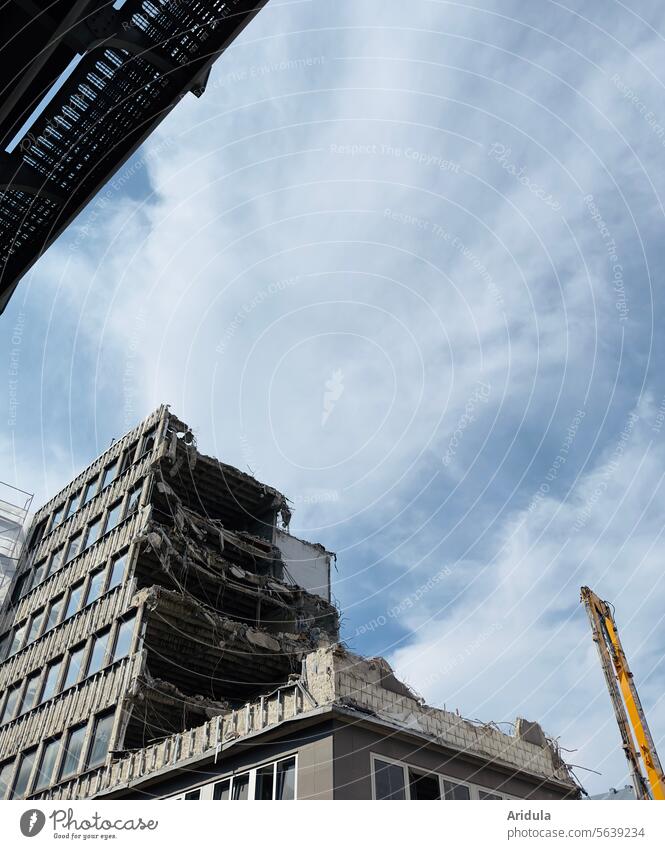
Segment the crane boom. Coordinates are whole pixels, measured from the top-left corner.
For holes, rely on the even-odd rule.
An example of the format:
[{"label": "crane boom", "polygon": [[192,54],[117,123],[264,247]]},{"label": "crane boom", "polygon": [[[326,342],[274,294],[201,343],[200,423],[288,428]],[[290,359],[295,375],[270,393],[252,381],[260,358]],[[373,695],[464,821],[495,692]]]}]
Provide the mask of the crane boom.
[{"label": "crane boom", "polygon": [[[632,773],[635,794],[638,799],[650,799],[665,800],[665,778],[629,666],[618,635],[618,631],[611,607],[607,602],[602,600],[588,587],[581,587],[581,600],[584,604],[591,624],[593,638],[596,643],[611,700],[623,743],[623,747]],[[646,779],[641,769],[640,755],[645,767]]]}]

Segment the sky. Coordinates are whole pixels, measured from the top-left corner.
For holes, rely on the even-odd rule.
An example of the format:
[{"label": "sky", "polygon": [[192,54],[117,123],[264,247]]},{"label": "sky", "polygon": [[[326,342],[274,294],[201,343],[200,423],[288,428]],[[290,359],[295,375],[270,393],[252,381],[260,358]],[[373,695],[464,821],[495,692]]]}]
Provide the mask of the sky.
[{"label": "sky", "polygon": [[628,783],[626,763],[578,588],[585,584],[615,604],[620,631],[657,744],[665,752],[665,520],[665,385],[663,321],[665,146],[665,10],[659,0],[553,2],[394,0],[272,0],[216,64],[203,98],[187,97],[23,280],[0,321],[3,370],[0,478],[33,493],[39,505],[161,402],[194,427],[200,448],[285,491],[295,506],[291,530],[338,553],[332,589],[342,612],[342,637],[355,652],[384,656],[426,701],[508,729],[518,715],[541,721],[591,793]]}]

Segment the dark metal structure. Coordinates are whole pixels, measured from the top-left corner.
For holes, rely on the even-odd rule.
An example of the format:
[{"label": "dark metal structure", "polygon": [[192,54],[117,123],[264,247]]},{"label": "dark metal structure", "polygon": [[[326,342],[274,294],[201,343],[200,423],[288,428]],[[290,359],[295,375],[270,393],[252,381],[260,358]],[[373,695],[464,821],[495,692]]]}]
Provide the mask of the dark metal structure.
[{"label": "dark metal structure", "polygon": [[212,65],[268,0],[69,0],[8,0],[1,4],[0,101],[0,313],[4,310],[19,280],[186,93],[202,94]]}]

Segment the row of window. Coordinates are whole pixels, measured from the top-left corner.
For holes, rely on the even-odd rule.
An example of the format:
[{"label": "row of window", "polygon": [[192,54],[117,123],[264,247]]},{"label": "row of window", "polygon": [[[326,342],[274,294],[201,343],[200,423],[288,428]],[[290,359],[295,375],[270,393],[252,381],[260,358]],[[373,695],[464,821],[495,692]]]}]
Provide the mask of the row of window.
[{"label": "row of window", "polygon": [[90,572],[87,577],[72,585],[67,593],[63,593],[52,599],[49,605],[34,612],[30,618],[15,626],[13,631],[3,637],[0,641],[0,662],[27,646],[45,634],[58,624],[68,619],[80,610],[95,601],[104,594],[122,583],[126,568],[127,550],[111,559],[110,567],[105,565]]},{"label": "row of window", "polygon": [[507,797],[493,791],[489,791],[465,782],[461,782],[441,775],[416,769],[404,763],[372,755],[372,787],[374,799],[409,800],[468,800],[472,799],[489,800],[499,800]]},{"label": "row of window", "polygon": [[177,800],[203,800],[207,799],[220,800],[292,800],[296,798],[296,757],[292,756],[217,781],[172,797]]},{"label": "row of window", "polygon": [[67,653],[48,664],[45,669],[34,673],[25,680],[7,689],[0,717],[0,725],[10,721],[53,697],[63,691],[98,672],[103,668],[127,656],[131,652],[136,614],[132,615],[97,633],[85,641],[71,648]]},{"label": "row of window", "polygon": [[157,428],[156,426],[143,436],[139,455],[135,458],[138,446],[138,440],[133,443],[117,458],[108,464],[79,490],[74,493],[64,502],[57,507],[50,516],[45,517],[37,527],[30,543],[31,547],[36,546],[46,534],[52,531],[76,512],[90,502],[94,496],[102,492],[118,477],[154,447],[156,436]]},{"label": "row of window", "polygon": [[68,564],[78,555],[89,548],[102,537],[112,531],[120,522],[125,520],[137,510],[139,505],[144,481],[138,481],[129,493],[125,502],[123,497],[110,505],[106,511],[96,516],[87,524],[86,528],[73,535],[67,542],[51,553],[50,557],[37,563],[31,572],[26,572],[16,583],[12,597],[14,603],[53,574]]},{"label": "row of window", "polygon": [[79,772],[99,767],[104,763],[108,750],[113,726],[114,712],[110,711],[93,717],[91,728],[88,722],[70,729],[66,734],[45,741],[41,746],[26,751],[20,756],[18,766],[13,759],[0,765],[0,799],[19,799],[44,790],[54,783],[70,778]]}]

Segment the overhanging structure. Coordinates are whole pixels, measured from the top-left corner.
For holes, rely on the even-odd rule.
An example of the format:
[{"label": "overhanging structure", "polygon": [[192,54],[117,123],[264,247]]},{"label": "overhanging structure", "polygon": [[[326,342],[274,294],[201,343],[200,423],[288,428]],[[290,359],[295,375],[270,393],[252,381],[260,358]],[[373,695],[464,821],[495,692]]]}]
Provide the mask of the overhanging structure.
[{"label": "overhanging structure", "polygon": [[3,312],[20,279],[186,93],[203,94],[211,66],[268,0],[134,0],[112,3],[107,0],[79,0],[75,2],[35,0],[11,0],[2,7],[4,42],[0,50],[0,134],[3,142],[0,157],[0,313]]}]

